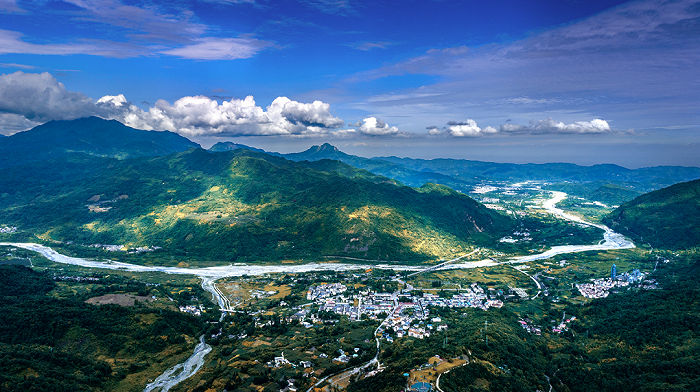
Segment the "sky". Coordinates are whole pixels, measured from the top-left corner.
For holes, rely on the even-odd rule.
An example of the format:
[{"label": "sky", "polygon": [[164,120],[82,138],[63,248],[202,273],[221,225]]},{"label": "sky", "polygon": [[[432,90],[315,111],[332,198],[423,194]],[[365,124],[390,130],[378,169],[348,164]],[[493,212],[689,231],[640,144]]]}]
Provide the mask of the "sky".
[{"label": "sky", "polygon": [[294,152],[327,142],[348,153],[364,156],[396,156],[420,158],[455,158],[518,163],[570,162],[585,165],[613,163],[632,168],[665,165],[700,166],[700,0],[644,0],[627,2],[598,0],[488,1],[407,0],[397,1],[330,0],[147,0],[0,0],[0,134],[10,135],[52,120],[66,120],[93,115],[118,120],[134,128],[176,132],[207,147],[219,141],[232,141],[272,151]]}]

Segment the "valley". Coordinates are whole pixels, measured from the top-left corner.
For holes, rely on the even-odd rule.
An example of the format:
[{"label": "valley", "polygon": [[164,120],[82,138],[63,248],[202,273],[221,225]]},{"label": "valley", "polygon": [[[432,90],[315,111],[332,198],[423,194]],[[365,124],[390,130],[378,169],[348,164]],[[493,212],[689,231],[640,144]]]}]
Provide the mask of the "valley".
[{"label": "valley", "polygon": [[[310,385],[309,390],[324,384],[346,388],[350,379],[359,381],[384,371],[387,364],[378,359],[383,347],[397,339],[422,339],[443,334],[450,328],[449,324],[424,324],[425,320],[442,321],[441,317],[431,317],[428,309],[443,315],[445,309],[473,308],[488,312],[490,308],[523,307],[511,301],[535,301],[541,295],[548,296],[553,287],[547,287],[540,272],[529,271],[542,268],[535,263],[561,255],[570,255],[582,252],[634,249],[633,244],[603,225],[590,222],[557,208],[557,204],[566,199],[565,192],[539,192],[532,209],[555,215],[574,223],[598,228],[604,238],[596,244],[555,246],[543,252],[522,256],[514,256],[478,248],[463,256],[431,266],[418,266],[395,264],[358,264],[346,261],[321,263],[262,265],[232,265],[216,267],[190,268],[138,265],[121,262],[91,260],[63,255],[44,245],[24,243],[0,243],[0,246],[11,247],[37,252],[58,267],[64,264],[77,268],[74,273],[86,273],[91,270],[110,270],[117,272],[195,275],[201,280],[201,287],[212,296],[213,312],[220,310],[221,316],[216,323],[223,324],[238,312],[248,313],[256,320],[262,315],[277,317],[301,324],[307,330],[317,323],[326,324],[324,317],[315,319],[313,308],[320,314],[333,314],[351,323],[368,322],[377,345],[372,359],[331,377],[324,373],[323,379],[310,374],[300,385]],[[299,279],[289,277],[312,276],[325,273],[335,277],[350,276],[361,279],[350,302],[342,294],[348,286],[337,284],[343,291],[308,295],[306,300],[316,297],[316,301],[304,303],[301,297],[293,302],[288,299],[295,288],[278,297],[278,290],[269,291],[269,285],[261,291],[248,286],[248,292],[261,292],[246,298],[234,297],[230,287],[238,287],[242,279],[285,277],[293,283],[281,286],[295,286]],[[144,391],[167,390],[193,376],[208,361],[205,357],[214,349],[205,343],[204,334],[191,359],[166,371],[146,387]],[[327,365],[337,369],[357,362],[344,359],[342,354]],[[260,306],[267,302],[266,298],[285,299],[266,312]],[[380,289],[375,280],[381,276],[390,278],[395,291],[389,291],[385,282]],[[352,357],[365,359],[372,346],[367,345]],[[502,189],[492,187],[489,195],[492,203]],[[255,328],[271,327],[275,324],[264,324],[261,317],[255,324]],[[423,380],[417,374],[409,378],[409,384]],[[217,341],[223,333],[223,328],[210,336]],[[442,366],[438,376],[450,370],[452,366]],[[556,276],[551,267],[546,267],[545,273]],[[573,299],[576,294],[573,289],[565,301]],[[468,361],[456,358],[457,363],[467,365]],[[291,348],[278,344],[280,352]],[[311,287],[317,290],[327,283]],[[245,343],[246,333],[239,336]],[[517,208],[506,203],[504,208]],[[465,275],[462,270],[475,271]],[[282,365],[295,363],[285,360]],[[561,301],[562,295],[557,295],[557,302]],[[484,255],[490,255],[485,259],[478,258]],[[541,197],[551,193],[549,198]]]},{"label": "valley", "polygon": [[[207,151],[174,136],[137,133],[133,137],[149,140],[158,148],[130,150],[91,140],[84,133],[42,154],[21,143],[26,159],[7,160],[0,181],[0,354],[0,387],[12,391],[68,387],[73,391],[365,391],[396,392],[415,387],[449,392],[487,390],[618,391],[624,383],[639,391],[689,387],[700,379],[697,370],[699,332],[698,262],[695,217],[700,169],[664,167],[630,170],[611,165],[585,167],[567,164],[517,165],[458,160],[422,160],[355,157],[326,144],[295,154],[270,153],[238,144],[219,145]],[[119,132],[119,125],[92,118],[87,125]],[[43,127],[57,133],[71,126],[62,122]]]}]

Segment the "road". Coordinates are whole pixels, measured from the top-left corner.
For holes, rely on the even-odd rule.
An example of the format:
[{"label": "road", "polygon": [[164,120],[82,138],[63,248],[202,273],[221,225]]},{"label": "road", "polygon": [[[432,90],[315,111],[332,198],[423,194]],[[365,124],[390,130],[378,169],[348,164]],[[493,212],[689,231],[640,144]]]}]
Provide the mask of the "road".
[{"label": "road", "polygon": [[480,250],[478,248],[473,251],[469,253],[447,261],[434,266],[432,266],[422,270],[414,272],[406,276],[409,277],[423,273],[437,270],[449,264],[464,258],[470,256]]},{"label": "road", "polygon": [[524,271],[514,267],[512,268],[524,274],[534,281],[538,289],[538,291],[536,295],[531,298],[532,299],[534,299],[538,297],[542,290],[542,287],[540,282],[532,276],[528,274]]}]

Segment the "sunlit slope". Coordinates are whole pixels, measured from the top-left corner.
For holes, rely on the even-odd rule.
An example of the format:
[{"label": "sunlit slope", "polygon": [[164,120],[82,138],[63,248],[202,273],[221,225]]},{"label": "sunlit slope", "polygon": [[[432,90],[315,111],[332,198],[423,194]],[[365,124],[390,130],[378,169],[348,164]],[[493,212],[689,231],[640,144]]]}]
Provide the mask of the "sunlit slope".
[{"label": "sunlit slope", "polygon": [[678,184],[640,196],[631,201],[624,204],[610,214],[604,221],[614,229],[644,243],[649,243],[654,247],[676,249],[695,247],[700,246],[700,180],[696,180]]},{"label": "sunlit slope", "polygon": [[296,162],[244,149],[215,153],[194,149],[185,152],[156,158],[143,158],[121,161],[78,155],[12,171],[0,181],[4,193],[0,197],[4,220],[52,239],[85,243],[120,244],[131,246],[160,246],[170,253],[234,261],[272,260],[337,255],[382,260],[421,260],[455,254],[473,244],[491,243],[512,226],[511,220],[484,207],[467,196],[440,185],[427,184],[419,189],[403,186],[395,181],[336,161]]}]

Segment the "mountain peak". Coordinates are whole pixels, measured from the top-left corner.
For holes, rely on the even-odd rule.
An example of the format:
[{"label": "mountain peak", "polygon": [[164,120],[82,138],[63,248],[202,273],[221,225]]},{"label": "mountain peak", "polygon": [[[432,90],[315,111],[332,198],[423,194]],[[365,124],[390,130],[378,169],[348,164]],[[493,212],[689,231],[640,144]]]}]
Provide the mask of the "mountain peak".
[{"label": "mountain peak", "polygon": [[313,146],[307,151],[312,152],[320,152],[327,153],[340,152],[340,150],[336,147],[328,143],[325,143],[319,146]]},{"label": "mountain peak", "polygon": [[72,120],[50,121],[27,131],[19,132],[9,137],[3,138],[0,144],[0,168],[35,161],[50,159],[73,152],[80,152],[101,157],[128,158],[150,156],[160,156],[182,151],[192,148],[200,148],[199,145],[180,135],[167,131],[146,131],[127,126],[116,120],[107,120],[97,117],[88,117]]},{"label": "mountain peak", "polygon": [[339,151],[336,147],[328,143],[325,143],[320,146],[321,151],[322,150],[326,150],[331,149],[334,151]]}]

